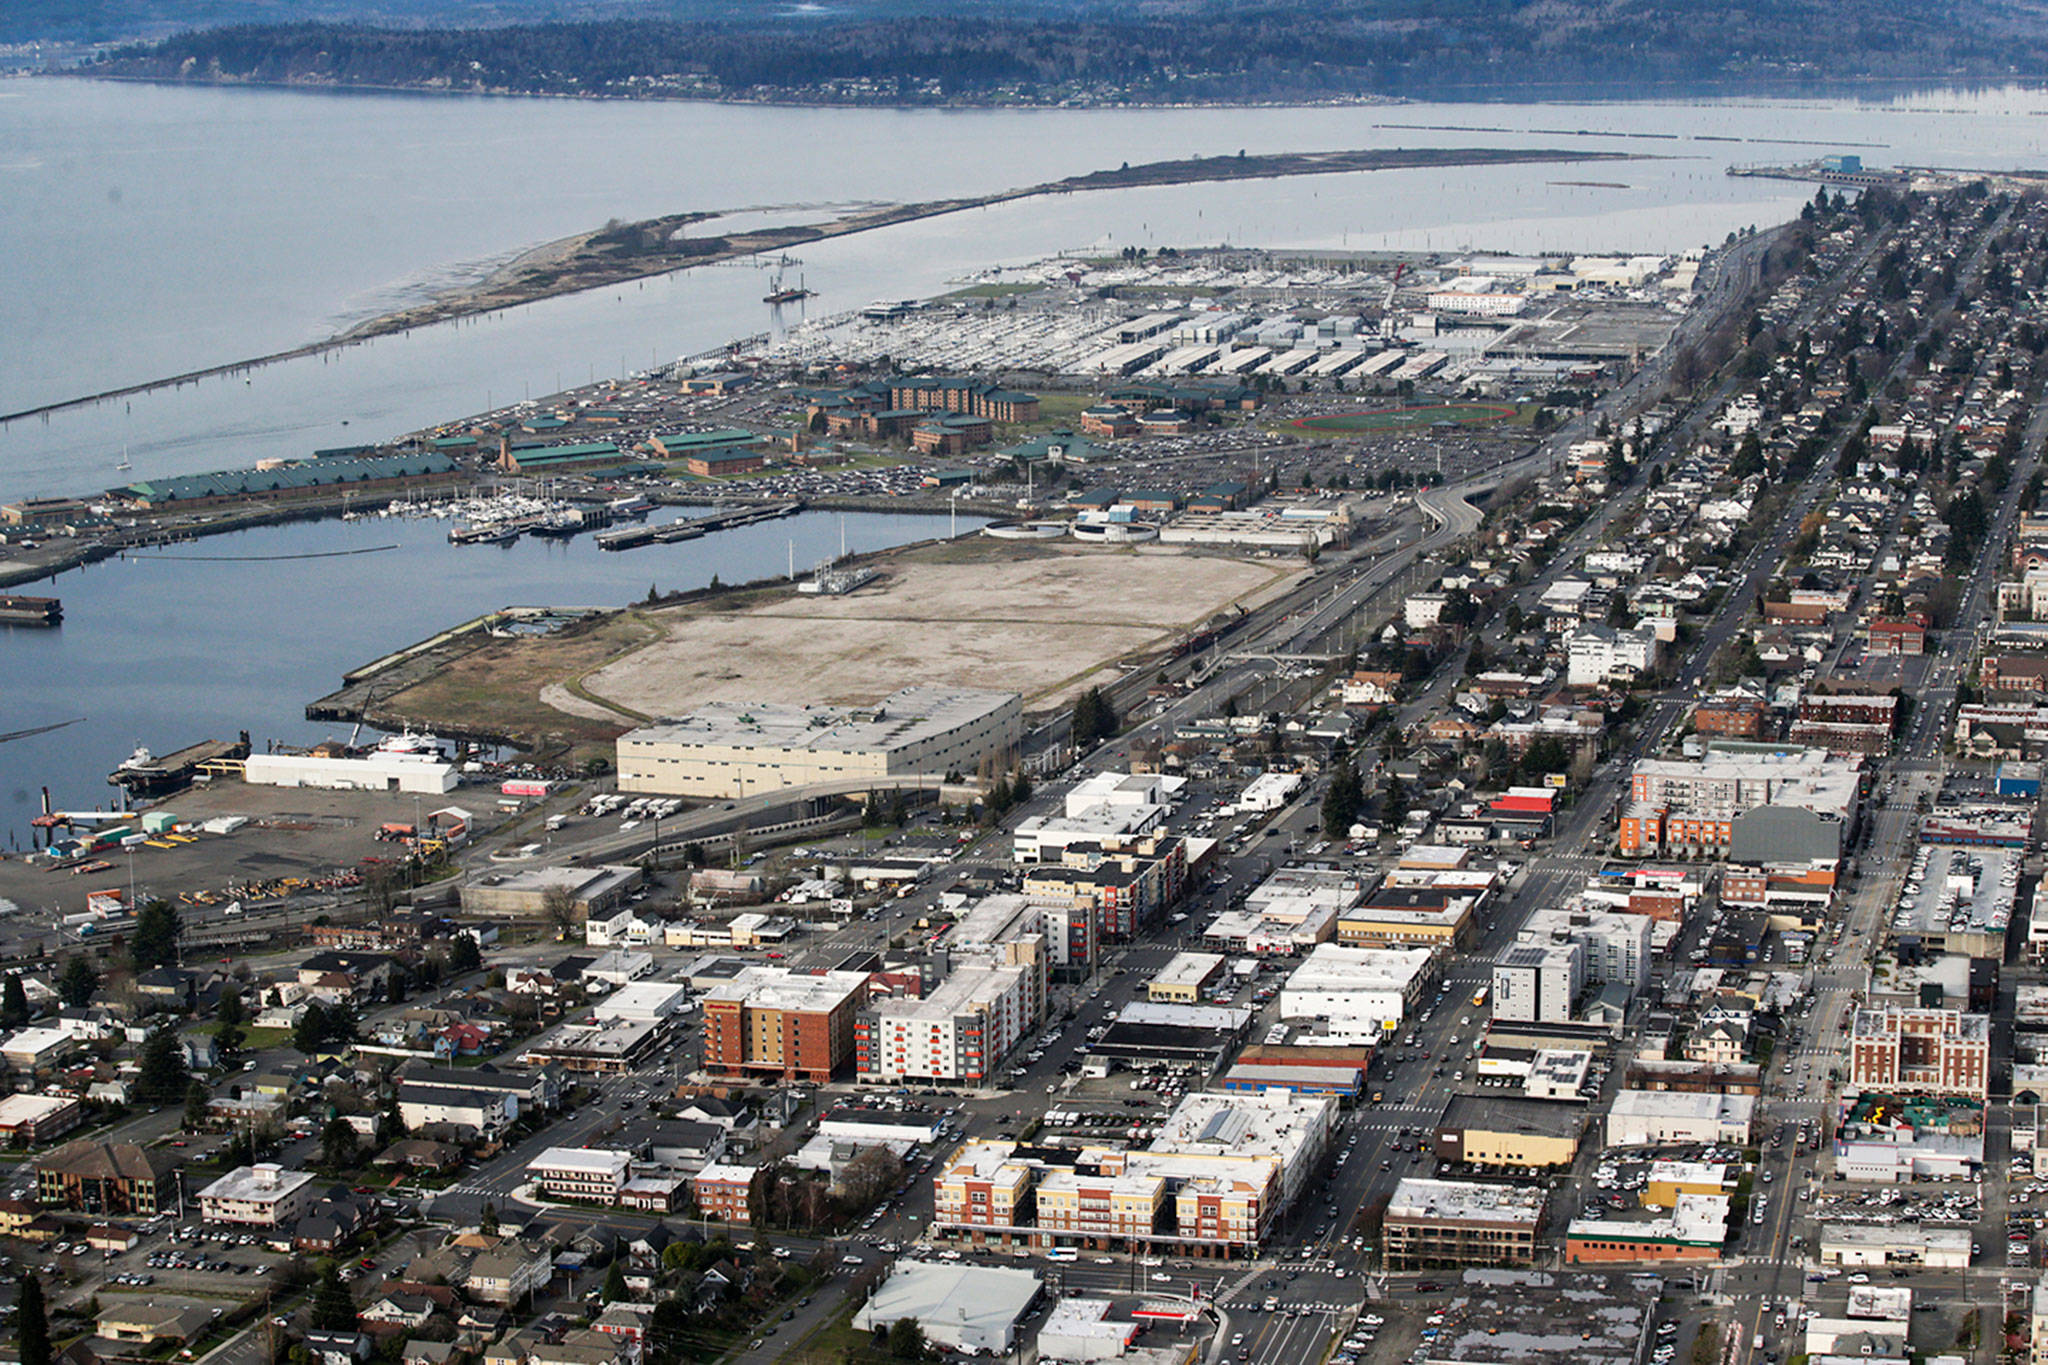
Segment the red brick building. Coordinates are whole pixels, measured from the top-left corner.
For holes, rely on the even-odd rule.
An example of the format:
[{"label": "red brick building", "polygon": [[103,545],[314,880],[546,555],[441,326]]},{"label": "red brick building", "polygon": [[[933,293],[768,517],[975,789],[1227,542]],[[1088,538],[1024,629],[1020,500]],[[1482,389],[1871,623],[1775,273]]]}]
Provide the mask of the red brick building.
[{"label": "red brick building", "polygon": [[1986,655],[1980,663],[1979,676],[1981,687],[1988,692],[2015,692],[2033,695],[2048,693],[2048,657]]},{"label": "red brick building", "polygon": [[891,408],[953,413],[983,418],[991,422],[1024,423],[1038,420],[1039,400],[1035,394],[1006,390],[988,382],[958,378],[915,377],[893,381],[888,394]]},{"label": "red brick building", "polygon": [[713,1163],[705,1166],[691,1179],[699,1217],[743,1225],[751,1224],[755,1190],[760,1184],[764,1168]]},{"label": "red brick building", "polygon": [[1857,1010],[1851,1028],[1849,1085],[1862,1089],[1898,1090],[1911,1093],[1958,1094],[1982,1100],[1988,1095],[1989,1053],[1989,1017],[1949,1009],[1904,1008]]},{"label": "red brick building", "polygon": [[704,1069],[718,1075],[766,1077],[823,1083],[847,1066],[853,1058],[856,1015],[867,995],[868,979],[865,973],[834,971],[811,973],[768,967],[748,968],[704,995]]},{"label": "red brick building", "polygon": [[1760,699],[1744,697],[1720,697],[1701,701],[1694,711],[1695,730],[1700,734],[1755,739],[1762,735],[1767,708]]},{"label": "red brick building", "polygon": [[1911,620],[1879,619],[1871,623],[1868,634],[1868,651],[1873,656],[1918,656],[1925,653],[1926,631],[1922,624]]}]

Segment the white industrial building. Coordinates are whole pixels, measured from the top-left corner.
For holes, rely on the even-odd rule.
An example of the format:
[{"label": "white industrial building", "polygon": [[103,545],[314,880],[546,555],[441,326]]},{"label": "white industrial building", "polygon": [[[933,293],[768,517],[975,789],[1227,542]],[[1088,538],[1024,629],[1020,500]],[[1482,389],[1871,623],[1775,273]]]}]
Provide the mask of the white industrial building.
[{"label": "white industrial building", "polygon": [[1572,1016],[1572,1006],[1585,982],[1585,950],[1576,943],[1518,943],[1503,954],[1493,967],[1493,1017],[1499,1021],[1554,1023],[1568,1021]]},{"label": "white industrial building", "polygon": [[1037,1334],[1038,1358],[1043,1361],[1093,1361],[1119,1358],[1129,1351],[1139,1331],[1137,1322],[1110,1320],[1111,1301],[1103,1298],[1068,1298],[1058,1301]]},{"label": "white industrial building", "polygon": [[1538,909],[1530,914],[1518,936],[1518,944],[1539,944],[1553,942],[1578,943],[1584,952],[1584,979],[1588,984],[1621,983],[1638,992],[1648,981],[1655,923],[1648,915],[1591,910]]},{"label": "white industrial building", "polygon": [[653,1022],[666,1019],[685,1010],[689,997],[689,988],[683,982],[633,981],[621,986],[611,994],[597,1003],[593,1011],[593,1018],[600,1022],[624,1020]]},{"label": "white industrial building", "polygon": [[1370,949],[1323,943],[1316,946],[1290,976],[1280,992],[1280,1017],[1289,1020],[1321,1020],[1320,1032],[1336,1040],[1378,1042],[1401,1025],[1423,990],[1436,976],[1436,954],[1431,949]]},{"label": "white industrial building", "polygon": [[1038,1275],[1025,1270],[901,1259],[853,1317],[852,1326],[863,1331],[883,1330],[902,1318],[915,1318],[927,1341],[968,1354],[1007,1355],[1015,1344],[1017,1326],[1035,1303],[1042,1287]]},{"label": "white industrial building", "polygon": [[1850,1266],[1878,1266],[1911,1265],[1935,1269],[1967,1270],[1971,1260],[1972,1231],[1967,1228],[1942,1228],[1902,1225],[1877,1225],[1824,1223],[1816,1243],[1818,1257],[1822,1264]]},{"label": "white industrial building", "polygon": [[456,765],[442,760],[437,754],[381,750],[359,758],[325,757],[297,754],[252,754],[242,763],[245,782],[290,788],[443,794],[454,790],[459,783]]},{"label": "white industrial building", "polygon": [[1670,1144],[1748,1144],[1753,1132],[1757,1103],[1754,1096],[1683,1092],[1624,1090],[1615,1096],[1607,1120],[1607,1147],[1656,1146]]},{"label": "white industrial building", "polygon": [[913,685],[870,707],[809,707],[770,703],[713,702],[680,719],[627,732],[618,742],[619,791],[728,800],[791,786],[975,772],[983,760],[1012,754],[1021,739],[1022,701],[1017,693]]},{"label": "white industrial building", "polygon": [[1258,775],[1240,795],[1236,803],[1236,810],[1241,813],[1261,812],[1281,809],[1300,790],[1304,779],[1300,772],[1271,770]]},{"label": "white industrial building", "polygon": [[1020,823],[1013,836],[1013,858],[1020,863],[1058,862],[1068,845],[1137,837],[1158,828],[1170,813],[1172,799],[1185,784],[1185,779],[1161,775],[1106,772],[1083,781],[1066,795],[1063,814],[1028,818]]}]

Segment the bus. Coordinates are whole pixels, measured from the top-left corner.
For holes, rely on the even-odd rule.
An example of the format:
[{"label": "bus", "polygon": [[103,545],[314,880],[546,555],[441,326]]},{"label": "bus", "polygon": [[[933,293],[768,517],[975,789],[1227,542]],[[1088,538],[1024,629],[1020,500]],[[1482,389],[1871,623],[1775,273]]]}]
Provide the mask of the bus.
[{"label": "bus", "polygon": [[1078,1251],[1073,1248],[1051,1248],[1046,1251],[1045,1256],[1048,1261],[1055,1262],[1078,1262]]},{"label": "bus", "polygon": [[1486,1001],[1488,992],[1486,987],[1482,987],[1475,991],[1471,999],[1473,1007],[1483,1007]]}]

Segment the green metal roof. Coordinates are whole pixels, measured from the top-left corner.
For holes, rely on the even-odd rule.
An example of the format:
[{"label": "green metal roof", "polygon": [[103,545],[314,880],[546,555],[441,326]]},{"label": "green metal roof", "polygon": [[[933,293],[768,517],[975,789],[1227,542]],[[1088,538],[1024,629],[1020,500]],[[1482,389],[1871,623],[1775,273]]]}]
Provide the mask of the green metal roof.
[{"label": "green metal roof", "polygon": [[381,456],[363,459],[329,458],[314,464],[296,464],[261,470],[226,471],[137,482],[119,490],[153,503],[295,491],[407,477],[422,477],[454,471],[455,466],[445,455],[435,454]]}]

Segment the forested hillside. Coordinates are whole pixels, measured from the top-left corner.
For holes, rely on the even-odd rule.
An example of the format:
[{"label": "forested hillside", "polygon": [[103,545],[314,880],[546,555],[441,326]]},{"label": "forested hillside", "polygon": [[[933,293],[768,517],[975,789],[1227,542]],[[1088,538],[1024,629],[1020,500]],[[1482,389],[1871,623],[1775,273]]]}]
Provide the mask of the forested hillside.
[{"label": "forested hillside", "polygon": [[724,20],[623,19],[478,28],[401,28],[324,24],[242,25],[196,32],[113,52],[97,69],[112,74],[209,81],[337,84],[542,93],[886,102],[1030,102],[1300,100],[1317,98],[1768,88],[1841,81],[1999,79],[2048,75],[2048,21],[2042,6],[2010,0],[1735,0],[1715,5],[1654,0],[1273,0],[1269,3],[1041,9],[956,7],[937,13],[851,11],[826,19],[767,9]]}]

